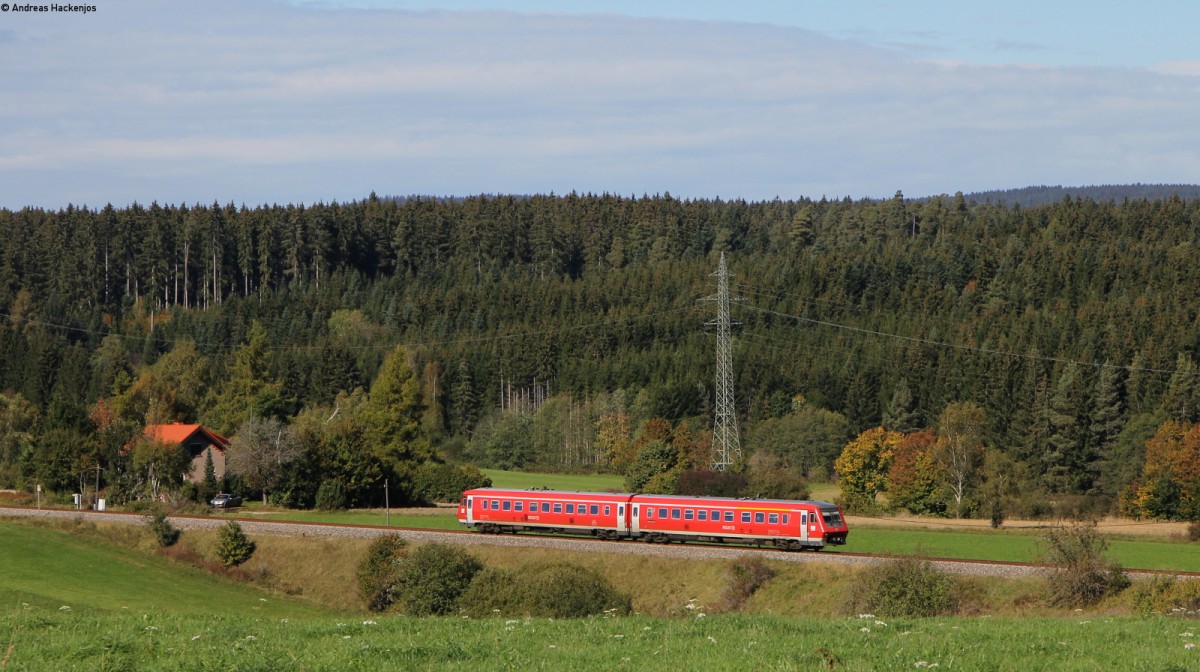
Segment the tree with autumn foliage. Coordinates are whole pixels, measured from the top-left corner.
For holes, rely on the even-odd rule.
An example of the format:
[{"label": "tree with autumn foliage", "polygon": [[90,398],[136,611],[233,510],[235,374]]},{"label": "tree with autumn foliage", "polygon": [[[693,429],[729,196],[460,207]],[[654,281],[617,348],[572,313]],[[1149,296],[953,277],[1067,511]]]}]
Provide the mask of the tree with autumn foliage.
[{"label": "tree with autumn foliage", "polygon": [[1161,425],[1155,436],[1146,443],[1145,463],[1141,479],[1130,487],[1132,514],[1147,517],[1192,520],[1200,520],[1200,426],[1169,420]]},{"label": "tree with autumn foliage", "polygon": [[947,508],[945,498],[939,495],[945,491],[942,487],[945,477],[936,452],[938,437],[929,429],[905,435],[895,450],[887,474],[887,496],[891,510],[905,510],[918,515],[945,515]]},{"label": "tree with autumn foliage", "polygon": [[976,486],[984,460],[983,438],[985,431],[985,414],[980,406],[972,402],[953,402],[946,407],[939,419],[939,435],[935,455],[952,500],[954,517],[961,518],[972,506],[967,494]]},{"label": "tree with autumn foliage", "polygon": [[863,432],[847,444],[835,462],[844,503],[847,508],[864,510],[874,507],[877,495],[888,489],[887,477],[894,453],[904,438],[902,434],[877,427]]}]

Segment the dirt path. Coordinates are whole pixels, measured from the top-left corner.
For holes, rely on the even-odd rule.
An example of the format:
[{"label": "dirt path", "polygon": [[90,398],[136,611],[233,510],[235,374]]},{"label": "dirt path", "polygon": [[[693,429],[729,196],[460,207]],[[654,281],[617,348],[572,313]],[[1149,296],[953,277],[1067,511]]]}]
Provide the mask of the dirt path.
[{"label": "dirt path", "polygon": [[[847,515],[847,522],[851,528],[891,527],[890,528],[911,526],[932,529],[968,529],[983,530],[990,529],[990,521],[983,519],[949,519],[909,516],[888,516],[874,517]],[[1099,530],[1110,534],[1167,537],[1177,537],[1186,536],[1189,523],[1183,522],[1141,521],[1117,518],[1105,518],[1096,523]],[[1042,520],[1006,520],[1002,529],[1021,530],[1037,530],[1056,526],[1060,521]]]}]

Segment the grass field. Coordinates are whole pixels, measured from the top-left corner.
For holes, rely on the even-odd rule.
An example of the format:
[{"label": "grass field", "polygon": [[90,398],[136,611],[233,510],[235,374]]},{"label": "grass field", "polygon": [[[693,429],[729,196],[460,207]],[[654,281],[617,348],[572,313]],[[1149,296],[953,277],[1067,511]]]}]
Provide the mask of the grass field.
[{"label": "grass field", "polygon": [[1200,665],[1199,649],[1185,648],[1194,640],[1187,623],[1164,618],[1046,619],[939,619],[886,621],[874,618],[828,619],[732,616],[668,619],[638,617],[571,620],[417,618],[403,617],[292,619],[235,613],[212,617],[166,613],[151,614],[62,612],[31,607],[7,610],[0,618],[9,669],[83,670],[102,669],[175,670],[181,669],[298,670],[796,670],[912,670],[916,669],[1057,671],[1094,670],[1191,670]]},{"label": "grass field", "polygon": [[[750,601],[757,613],[698,614],[715,608],[688,609],[686,596],[700,597],[700,605],[715,605],[726,577],[727,562],[558,553],[522,558],[501,547],[480,555],[485,563],[516,567],[522,562],[561,559],[610,569],[626,590],[657,594],[676,603],[654,611],[681,615],[668,618],[637,616],[576,620],[419,618],[322,609],[169,561],[148,549],[138,528],[56,527],[0,521],[0,670],[182,669],[245,670],[539,669],[556,670],[743,670],[905,670],[934,668],[966,670],[1187,670],[1200,668],[1200,649],[1190,619],[1116,616],[1117,602],[1088,613],[1036,610],[1036,582],[971,579],[970,590],[984,604],[997,602],[1004,593],[1019,597],[994,617],[903,619],[832,615],[840,593],[855,581],[855,571],[831,566],[780,567],[780,574]],[[316,539],[265,539],[245,570],[252,577],[272,566],[293,572],[280,578],[311,583],[340,572],[342,583],[353,581],[353,568],[366,542],[340,543]],[[215,535],[188,531],[182,543],[212,546]],[[127,535],[119,545],[103,543],[103,535]],[[828,615],[824,617],[771,615],[785,612]],[[635,602],[635,612],[651,605],[644,600]]]}]

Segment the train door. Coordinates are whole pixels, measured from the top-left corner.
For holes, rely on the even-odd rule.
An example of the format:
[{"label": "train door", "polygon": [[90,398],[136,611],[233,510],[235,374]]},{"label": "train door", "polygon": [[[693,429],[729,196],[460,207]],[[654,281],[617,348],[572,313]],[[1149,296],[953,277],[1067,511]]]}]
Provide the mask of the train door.
[{"label": "train door", "polygon": [[466,506],[465,517],[467,525],[470,526],[474,524],[473,505],[474,497],[469,495],[466,499]]},{"label": "train door", "polygon": [[631,536],[637,537],[640,533],[640,505],[634,504],[632,507],[632,515],[631,524],[629,528]]},{"label": "train door", "polygon": [[810,513],[806,511],[799,512],[800,520],[800,540],[807,541],[809,537],[809,527]]},{"label": "train door", "polygon": [[618,531],[623,533],[624,531],[629,529],[629,521],[626,515],[626,511],[627,503],[620,503],[617,508],[617,527]]}]

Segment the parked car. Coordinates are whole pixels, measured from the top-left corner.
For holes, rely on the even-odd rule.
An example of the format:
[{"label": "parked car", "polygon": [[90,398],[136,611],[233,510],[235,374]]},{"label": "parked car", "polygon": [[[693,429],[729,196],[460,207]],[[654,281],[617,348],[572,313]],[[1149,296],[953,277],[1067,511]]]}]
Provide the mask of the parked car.
[{"label": "parked car", "polygon": [[224,493],[219,493],[210,502],[211,506],[217,508],[229,508],[241,506],[243,502],[242,497]]}]

